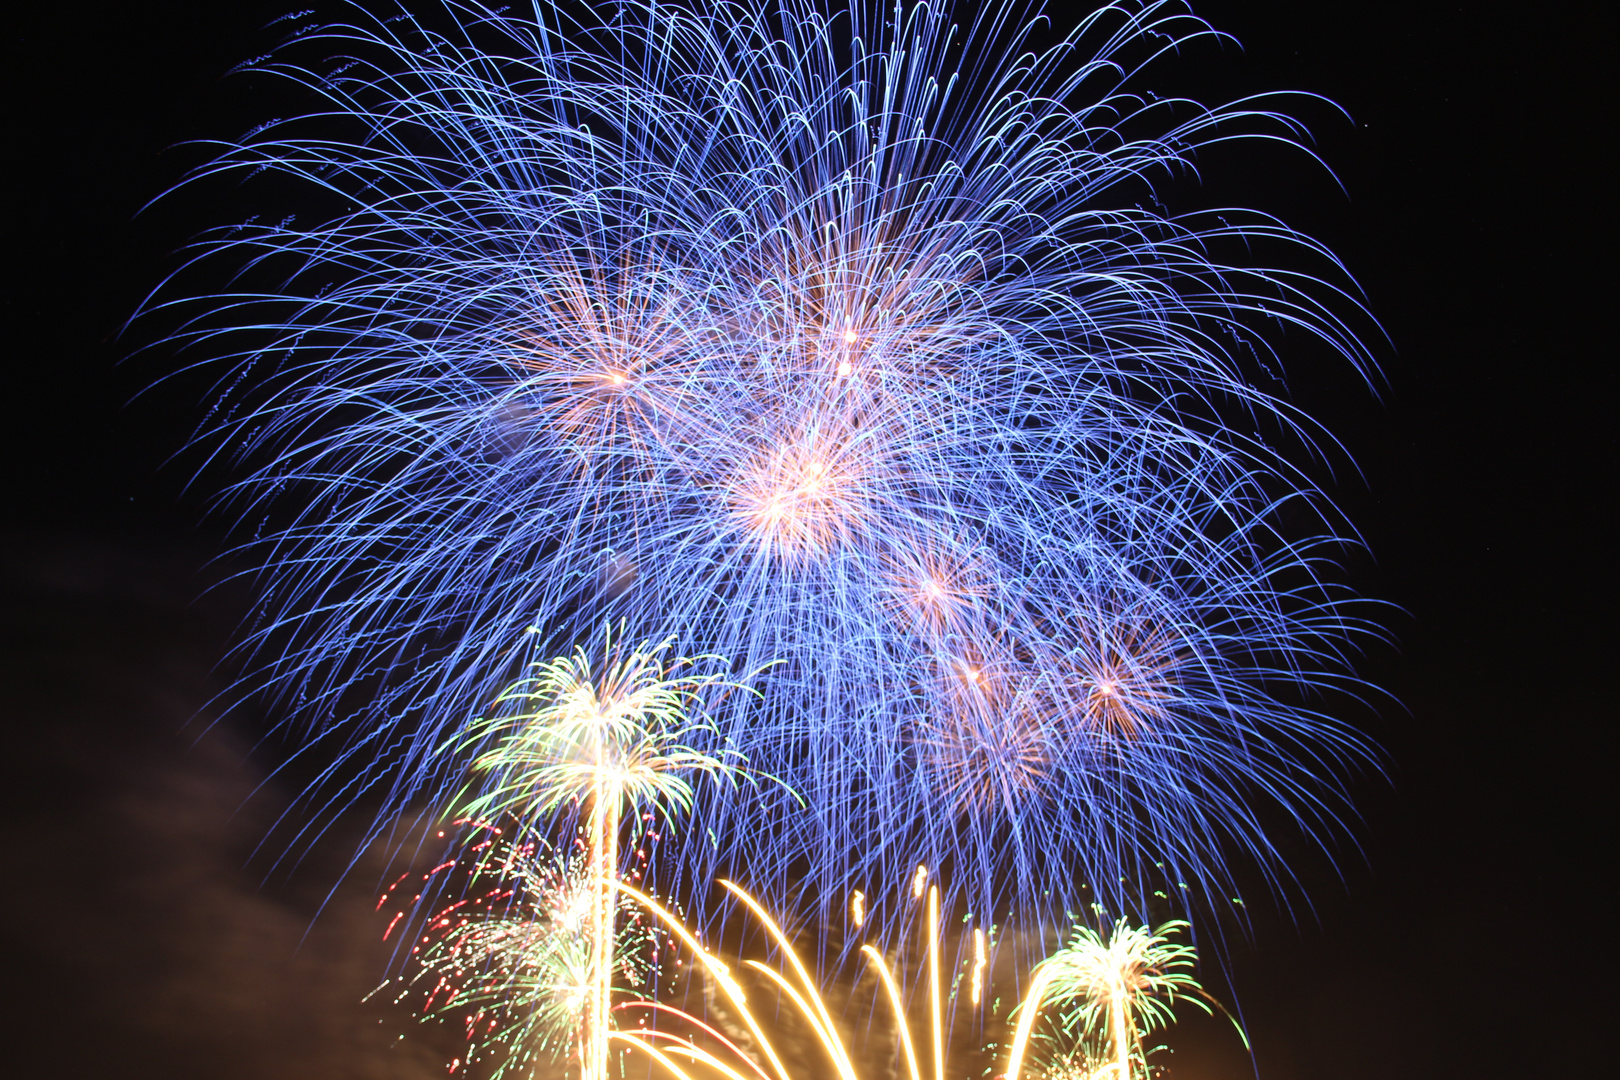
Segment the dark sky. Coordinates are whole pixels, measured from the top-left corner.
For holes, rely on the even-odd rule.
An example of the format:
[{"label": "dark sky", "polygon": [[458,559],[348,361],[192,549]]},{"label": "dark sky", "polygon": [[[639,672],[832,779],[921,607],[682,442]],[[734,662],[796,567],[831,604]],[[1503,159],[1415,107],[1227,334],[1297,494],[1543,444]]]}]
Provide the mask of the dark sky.
[{"label": "dark sky", "polygon": [[[1362,853],[1344,852],[1341,879],[1305,860],[1315,915],[1257,912],[1255,942],[1233,944],[1233,976],[1265,1080],[1574,1075],[1613,1024],[1602,989],[1612,923],[1612,699],[1598,690],[1615,669],[1610,616],[1613,502],[1612,336],[1598,337],[1598,313],[1612,314],[1612,172],[1598,173],[1598,148],[1613,141],[1612,65],[1598,59],[1598,5],[1230,1],[1196,8],[1246,47],[1192,70],[1212,98],[1248,89],[1314,90],[1344,106],[1354,123],[1315,113],[1321,151],[1350,192],[1275,175],[1231,175],[1230,190],[1328,242],[1360,282],[1394,344],[1379,348],[1386,379],[1377,397],[1347,380],[1295,381],[1296,398],[1342,439],[1364,476],[1341,466],[1334,492],[1372,548],[1348,569],[1358,591],[1394,604],[1385,622],[1397,646],[1371,649],[1360,670],[1399,700],[1357,719],[1388,750],[1390,778],[1358,785]],[[7,18],[7,459],[4,526],[4,793],[11,844],[0,945],[8,971],[4,1058],[19,1076],[337,1077],[442,1075],[433,1037],[413,1031],[406,1050],[382,1049],[406,1026],[357,1002],[383,963],[359,893],[302,939],[333,868],[320,862],[264,888],[249,854],[288,795],[276,779],[239,810],[277,752],[250,753],[253,723],[219,727],[197,744],[194,717],[221,684],[210,668],[246,599],[231,587],[191,602],[223,569],[202,569],[224,544],[179,469],[159,470],[201,418],[203,383],[184,380],[125,404],[166,368],[162,355],[114,367],[138,341],[112,337],[190,229],[232,217],[230,208],[186,205],[134,220],[135,211],[197,159],[171,144],[265,120],[255,87],[220,75],[269,44],[256,29],[283,8],[260,4],[31,5]],[[1176,1080],[1248,1075],[1216,1027],[1190,1025],[1171,1064]]]}]

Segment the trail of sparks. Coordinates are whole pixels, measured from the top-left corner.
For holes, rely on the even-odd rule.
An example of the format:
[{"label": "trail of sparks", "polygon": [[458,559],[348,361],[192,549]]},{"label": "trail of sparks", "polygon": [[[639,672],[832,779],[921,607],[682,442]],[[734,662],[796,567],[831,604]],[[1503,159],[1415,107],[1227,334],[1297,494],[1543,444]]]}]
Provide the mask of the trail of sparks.
[{"label": "trail of sparks", "polygon": [[[1188,1001],[1207,1013],[1219,1007],[1194,978],[1195,951],[1170,939],[1187,925],[1173,922],[1152,930],[1131,926],[1122,919],[1106,936],[1083,926],[1076,928],[1070,942],[1035,968],[1022,1001],[1013,1012],[1018,1025],[998,1076],[1020,1080],[1029,1061],[1033,1035],[1045,1010],[1050,1030],[1041,1041],[1040,1075],[1067,1080],[1135,1079],[1148,1077],[1148,1050],[1141,1037],[1173,1024],[1175,1004]],[[758,1049],[752,1054],[702,1020],[672,1006],[650,1001],[627,1002],[625,1009],[644,1009],[676,1024],[674,1030],[618,1031],[613,1038],[652,1059],[680,1080],[715,1074],[734,1080],[751,1075],[769,1080],[800,1080],[825,1075],[828,1064],[841,1080],[859,1080],[853,1058],[814,979],[781,927],[751,894],[731,882],[721,883],[765,927],[782,963],[743,962],[775,988],[784,1004],[809,1026],[821,1053],[821,1060],[790,1059],[778,1051],[727,962],[704,949],[690,929],[654,899],[628,886],[622,889],[698,957],[700,969],[715,981]],[[914,1032],[903,991],[884,953],[869,943],[860,950],[878,979],[896,1026],[897,1055],[906,1080],[943,1080],[948,1036],[942,1008],[938,885],[929,885],[926,898],[927,1032]],[[702,1045],[688,1033],[694,1030],[708,1037]]]}]

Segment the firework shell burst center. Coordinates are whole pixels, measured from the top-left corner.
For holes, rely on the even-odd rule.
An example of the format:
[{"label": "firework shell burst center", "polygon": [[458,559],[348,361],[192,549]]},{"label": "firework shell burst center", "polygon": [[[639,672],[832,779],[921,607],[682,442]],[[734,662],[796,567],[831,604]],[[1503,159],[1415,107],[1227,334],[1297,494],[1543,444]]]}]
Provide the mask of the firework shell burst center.
[{"label": "firework shell burst center", "polygon": [[1255,432],[1311,453],[1310,423],[1261,386],[1282,330],[1374,377],[1352,284],[1330,252],[1268,215],[1229,208],[1170,213],[1157,193],[1186,191],[1200,147],[1217,142],[1305,145],[1282,96],[1213,106],[1153,94],[1154,72],[1220,35],[1177,3],[1116,3],[1072,23],[1013,2],[979,6],[783,0],[764,6],[623,3],[594,15],[548,6],[499,14],[469,5],[306,28],[255,67],[313,92],[320,107],[223,145],[187,185],[278,174],[344,200],[328,219],[242,226],[200,238],[198,260],[244,267],[235,291],[152,301],[187,317],[175,339],[227,373],[200,442],[250,463],[230,498],[263,527],[264,617],[242,646],[255,663],[243,691],[270,693],[344,751],[347,791],[386,790],[379,831],[399,809],[455,791],[465,765],[435,752],[531,660],[535,625],[546,655],[563,655],[607,621],[683,655],[722,655],[758,689],[717,702],[692,748],[783,779],[784,785],[703,785],[668,855],[694,881],[743,860],[756,883],[808,872],[829,904],[926,861],[979,911],[1079,907],[1082,883],[1132,897],[1163,875],[1223,895],[1234,852],[1285,876],[1257,822],[1263,804],[1320,839],[1334,833],[1344,776],[1369,750],[1315,695],[1357,687],[1345,659],[1367,624],[1329,571],[1348,534],[1329,502]]}]

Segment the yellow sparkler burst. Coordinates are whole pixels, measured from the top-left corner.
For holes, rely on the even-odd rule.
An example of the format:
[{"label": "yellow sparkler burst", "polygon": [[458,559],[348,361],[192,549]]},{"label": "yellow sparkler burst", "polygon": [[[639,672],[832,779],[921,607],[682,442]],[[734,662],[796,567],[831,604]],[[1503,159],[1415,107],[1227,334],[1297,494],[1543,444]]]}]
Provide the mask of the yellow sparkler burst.
[{"label": "yellow sparkler burst", "polygon": [[719,662],[717,657],[666,658],[673,641],[625,647],[607,627],[603,634],[603,663],[596,665],[582,647],[571,655],[532,665],[530,675],[507,688],[496,700],[494,716],[475,720],[439,751],[443,753],[475,752],[472,781],[456,796],[456,815],[491,819],[510,813],[525,829],[544,824],[563,803],[635,804],[668,812],[689,810],[693,791],[686,777],[694,772],[737,777],[742,769],[689,746],[683,740],[709,726],[691,715],[701,710],[704,691],[746,688],[718,674],[702,674],[690,669],[702,661]]},{"label": "yellow sparkler burst", "polygon": [[[1035,967],[1028,992],[1014,1012],[1017,1026],[1002,1080],[1020,1080],[1038,1018],[1055,1008],[1061,1030],[1080,1044],[1041,1064],[1047,1080],[1129,1080],[1147,1076],[1141,1037],[1174,1021],[1174,1003],[1187,999],[1208,1014],[1220,1007],[1193,978],[1196,951],[1167,937],[1186,929],[1185,922],[1169,922],[1152,931],[1120,921],[1106,938],[1084,926],[1076,929],[1068,945]],[[826,1064],[840,1080],[857,1080],[852,1055],[835,1028],[832,1015],[808,970],[783,931],[753,896],[731,881],[720,883],[759,920],[786,963],[780,966],[747,959],[742,965],[771,982],[810,1029],[826,1060],[798,1060],[789,1068],[751,1009],[730,966],[704,948],[679,918],[650,896],[621,882],[617,889],[641,903],[694,954],[743,1021],[762,1063],[702,1021],[670,1006],[648,1001],[633,1004],[687,1021],[721,1044],[720,1051],[708,1050],[689,1035],[653,1029],[614,1032],[611,1038],[651,1057],[679,1080],[718,1075],[729,1080],[802,1080],[827,1076]],[[940,969],[939,886],[929,883],[929,868],[919,865],[911,881],[915,899],[926,893],[929,1054],[925,1061],[908,1019],[904,996],[884,954],[871,944],[861,946],[896,1019],[898,1049],[906,1080],[943,1080],[945,1056],[944,989]],[[986,967],[984,931],[974,930],[973,1003],[980,1001],[979,981]],[[1100,1064],[1091,1050],[1104,1035],[1113,1060]]]},{"label": "yellow sparkler burst", "polygon": [[[811,1062],[796,1062],[803,1072],[790,1071],[746,1002],[745,996],[729,965],[704,949],[689,929],[672,913],[652,897],[621,882],[618,890],[636,899],[695,954],[702,968],[711,975],[739,1014],[768,1065],[769,1073],[735,1045],[721,1037],[730,1060],[671,1033],[654,1030],[612,1032],[612,1038],[649,1055],[680,1080],[695,1080],[687,1065],[734,1080],[752,1076],[767,1080],[792,1080],[825,1075],[822,1069],[811,1070]],[[768,964],[749,959],[742,965],[773,983],[810,1028],[839,1080],[857,1080],[852,1055],[839,1035],[831,1013],[806,966],[779,925],[751,894],[731,881],[720,883],[758,919],[785,959],[791,978]],[[939,890],[931,885],[927,887],[928,966],[931,1080],[944,1080],[945,1045],[943,1015],[944,994],[939,961]],[[868,943],[860,950],[875,971],[896,1019],[901,1048],[907,1065],[908,1080],[925,1080],[923,1065],[908,1021],[903,995],[883,953]],[[683,1017],[711,1035],[719,1034],[704,1023],[676,1009],[647,1001],[644,1006]],[[928,877],[927,867],[919,866],[913,880],[915,896],[920,896]]]}]

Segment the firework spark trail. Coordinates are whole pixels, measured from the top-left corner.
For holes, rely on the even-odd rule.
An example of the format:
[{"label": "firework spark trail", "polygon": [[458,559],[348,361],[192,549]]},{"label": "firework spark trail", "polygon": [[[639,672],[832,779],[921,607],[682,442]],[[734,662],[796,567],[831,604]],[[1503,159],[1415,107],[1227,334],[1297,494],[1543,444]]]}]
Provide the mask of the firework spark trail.
[{"label": "firework spark trail", "polygon": [[[1171,938],[1190,927],[1177,920],[1149,930],[1120,919],[1107,934],[1076,925],[1067,944],[1034,968],[1023,998],[1007,1019],[1018,1021],[1004,1060],[993,1042],[983,1048],[979,1060],[995,1062],[982,1071],[1018,1080],[1031,1060],[1039,1063],[1041,1076],[1126,1080],[1150,1075],[1144,1037],[1174,1024],[1177,1002],[1189,1002],[1207,1014],[1225,1010],[1203,990],[1195,975],[1196,950]],[[679,1080],[712,1075],[738,1080],[750,1075],[781,1080],[828,1072],[845,1080],[858,1080],[854,1057],[817,983],[780,925],[750,893],[726,880],[722,884],[765,930],[777,955],[770,963],[747,960],[742,965],[777,991],[776,1013],[798,1014],[812,1033],[815,1049],[784,1061],[729,965],[704,948],[691,928],[651,897],[629,886],[619,887],[697,958],[695,970],[711,980],[752,1038],[753,1053],[745,1052],[706,1022],[669,1005],[647,1000],[625,1002],[621,1009],[643,1009],[676,1022],[672,1027],[615,1033],[615,1039],[650,1057]],[[895,1026],[895,1046],[883,1057],[887,1072],[919,1080],[944,1080],[950,1029],[944,1014],[958,1010],[961,987],[953,981],[949,990],[942,985],[940,967],[939,888],[919,866],[912,891],[919,902],[926,891],[924,942],[927,972],[913,972],[911,991],[921,1002],[921,984],[928,986],[924,1022],[916,1025],[890,958],[870,943],[861,946],[862,959],[877,977]],[[980,1000],[980,969],[974,968],[968,991],[975,1008]],[[1234,1020],[1239,1039],[1248,1040]]]},{"label": "firework spark trail", "polygon": [[1279,364],[1266,335],[1303,332],[1370,372],[1347,276],[1329,252],[1270,217],[1233,208],[1186,216],[1120,204],[1190,172],[1199,147],[1246,138],[1303,147],[1304,130],[1268,98],[1211,108],[1150,93],[1152,65],[1215,32],[1174,3],[1118,3],[1042,47],[1033,7],[991,3],[960,28],[944,8],[783,0],[768,8],[623,4],[596,23],[542,5],[538,23],[456,4],[432,19],[366,17],[305,35],[257,66],[315,91],[326,107],[226,145],[196,179],[278,173],[341,198],[346,209],[318,223],[244,227],[201,240],[196,258],[243,264],[240,291],[215,296],[177,335],[231,370],[205,443],[258,464],[232,494],[252,517],[278,513],[262,546],[268,618],[243,646],[259,663],[247,690],[268,690],[343,750],[320,797],[336,808],[370,787],[387,792],[380,823],[413,799],[443,797],[459,777],[437,748],[516,671],[511,642],[535,624],[566,648],[606,617],[753,672],[780,660],[760,684],[763,702],[716,710],[714,739],[806,797],[807,814],[777,789],[719,788],[697,808],[676,863],[703,882],[716,862],[746,863],[755,881],[807,864],[830,902],[919,862],[958,867],[975,911],[1078,907],[1083,879],[1121,909],[1157,863],[1200,892],[1223,894],[1234,849],[1286,877],[1256,815],[1268,803],[1319,838],[1334,828],[1345,767],[1367,755],[1356,735],[1304,699],[1356,686],[1345,661],[1359,618],[1329,574],[1344,532],[1327,502],[1251,429],[1275,428],[1309,449],[1310,422],[1250,381]]}]

